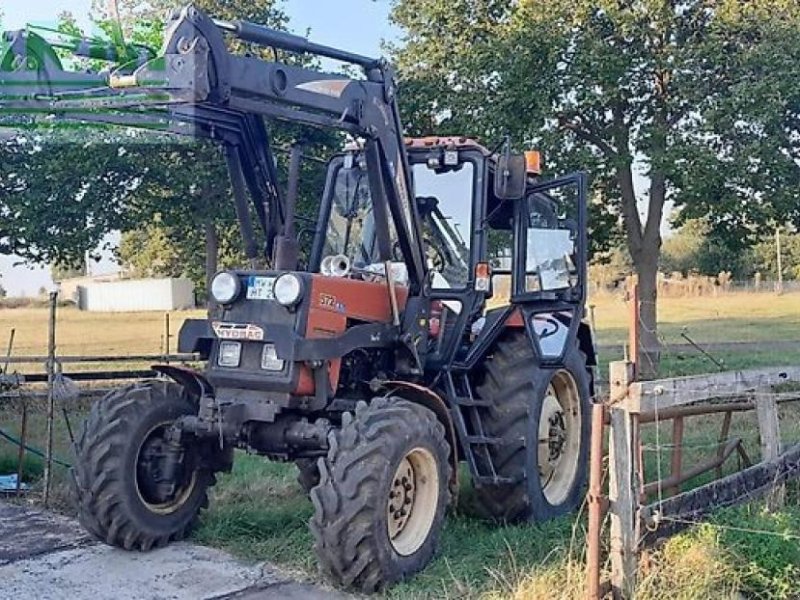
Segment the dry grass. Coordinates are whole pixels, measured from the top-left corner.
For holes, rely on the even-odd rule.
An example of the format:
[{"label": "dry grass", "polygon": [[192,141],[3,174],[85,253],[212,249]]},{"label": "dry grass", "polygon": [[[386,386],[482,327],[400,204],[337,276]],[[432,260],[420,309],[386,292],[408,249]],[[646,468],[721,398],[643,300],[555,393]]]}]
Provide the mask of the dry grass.
[{"label": "dry grass", "polygon": [[[67,355],[95,355],[159,353],[163,352],[163,339],[165,328],[165,313],[157,312],[125,313],[97,313],[83,312],[73,308],[58,308],[57,353]],[[0,344],[5,347],[11,328],[17,329],[13,353],[23,355],[46,354],[48,334],[48,311],[43,308],[22,308],[18,309],[0,309]],[[176,336],[181,324],[188,318],[203,318],[205,311],[182,311],[170,313],[171,329],[172,336]],[[171,348],[175,350],[175,337]]]},{"label": "dry grass", "polygon": [[[679,337],[684,326],[694,340],[705,342],[740,341],[776,341],[781,340],[800,341],[800,292],[779,295],[772,293],[734,292],[717,296],[694,298],[664,298],[659,301],[659,331],[668,342],[685,342]],[[594,306],[598,337],[601,344],[625,342],[627,338],[628,310],[621,294],[597,293],[587,303]]]},{"label": "dry grass", "polygon": [[[692,338],[702,342],[725,341],[751,341],[800,340],[800,293],[783,294],[737,292],[714,297],[692,298],[663,298],[659,308],[660,332],[668,342],[683,342],[679,335],[685,326]],[[130,313],[86,313],[73,308],[59,308],[57,341],[59,354],[124,354],[159,353],[163,351],[165,313],[157,312]],[[47,347],[47,310],[42,308],[0,309],[0,343],[4,346],[11,328],[16,328],[15,354],[45,354]],[[593,304],[599,343],[604,344],[625,342],[627,337],[628,308],[620,294],[599,293],[590,298],[589,305]],[[176,335],[183,321],[188,318],[203,318],[205,311],[170,312],[172,335]],[[172,349],[176,346],[173,336]]]},{"label": "dry grass", "polygon": [[669,539],[661,550],[651,555],[639,581],[637,589],[637,598],[644,600],[659,600],[665,597],[665,592],[669,591],[669,598],[676,600],[694,600],[700,598],[712,598],[722,600],[739,598],[741,583],[738,570],[732,562],[726,551],[722,548],[717,530],[711,526],[703,525],[691,532]]}]

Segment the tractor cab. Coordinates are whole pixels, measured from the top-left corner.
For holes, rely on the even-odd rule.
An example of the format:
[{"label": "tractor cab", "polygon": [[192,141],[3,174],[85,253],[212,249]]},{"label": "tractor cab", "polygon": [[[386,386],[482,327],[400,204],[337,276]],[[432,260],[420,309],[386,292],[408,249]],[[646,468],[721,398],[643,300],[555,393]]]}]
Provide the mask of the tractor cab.
[{"label": "tractor cab", "polygon": [[[517,311],[515,319],[521,320],[522,312],[557,312],[566,326],[580,321],[584,297],[586,253],[584,176],[580,174],[542,182],[538,153],[529,153],[525,159],[517,161],[518,190],[510,194],[496,185],[503,158],[467,137],[430,137],[405,140],[427,273],[423,294],[430,301],[427,332],[429,339],[425,347],[428,369],[437,369],[469,350],[487,323],[508,321],[510,306]],[[330,277],[372,280],[386,272],[386,259],[381,256],[381,235],[386,236],[394,284],[404,289],[408,284],[406,263],[389,213],[375,210],[363,150],[355,147],[331,160],[318,221],[320,225],[310,260],[310,271]]]}]

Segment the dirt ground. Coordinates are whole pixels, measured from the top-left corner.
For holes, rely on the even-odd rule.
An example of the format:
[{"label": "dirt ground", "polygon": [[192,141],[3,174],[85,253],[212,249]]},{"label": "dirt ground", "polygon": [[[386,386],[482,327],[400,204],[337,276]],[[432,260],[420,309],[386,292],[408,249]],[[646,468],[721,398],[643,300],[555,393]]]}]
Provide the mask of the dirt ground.
[{"label": "dirt ground", "polygon": [[174,600],[345,600],[346,595],[309,584],[295,581],[292,577],[266,563],[248,564],[235,559],[223,551],[189,543],[179,543],[147,553],[128,552],[95,542],[72,520],[45,512],[0,502],[0,598],[35,598],[39,600],[96,600],[100,599],[131,600],[161,600],[167,598]]}]

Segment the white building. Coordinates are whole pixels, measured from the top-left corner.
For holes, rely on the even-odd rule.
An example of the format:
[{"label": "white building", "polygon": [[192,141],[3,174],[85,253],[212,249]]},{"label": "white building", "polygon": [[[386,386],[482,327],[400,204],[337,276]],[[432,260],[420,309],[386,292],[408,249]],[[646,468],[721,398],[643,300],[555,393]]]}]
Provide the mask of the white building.
[{"label": "white building", "polygon": [[165,278],[161,279],[125,280],[110,282],[94,283],[78,286],[77,305],[82,310],[97,312],[124,312],[180,310],[194,308],[194,285],[190,280],[183,278]]}]

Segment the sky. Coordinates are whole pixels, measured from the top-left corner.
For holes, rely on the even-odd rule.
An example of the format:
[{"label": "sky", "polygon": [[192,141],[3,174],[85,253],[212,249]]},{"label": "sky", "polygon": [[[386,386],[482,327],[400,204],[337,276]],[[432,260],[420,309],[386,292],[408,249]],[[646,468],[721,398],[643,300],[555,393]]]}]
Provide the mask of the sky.
[{"label": "sky", "polygon": [[[319,43],[345,48],[355,53],[380,56],[382,43],[396,39],[400,33],[389,23],[390,0],[287,0],[282,4],[290,19],[290,28],[296,33],[306,35],[308,30],[310,38]],[[3,13],[1,30],[20,29],[28,23],[53,26],[60,12],[69,11],[74,15],[83,29],[92,30],[89,16],[91,0],[0,0],[0,9]],[[21,260],[15,257],[0,256],[0,284],[13,296],[33,295],[42,287],[49,288],[52,284],[47,268],[17,265]],[[105,274],[116,270],[116,266],[111,260],[105,260],[98,264],[90,266],[91,273],[97,275]]]}]

